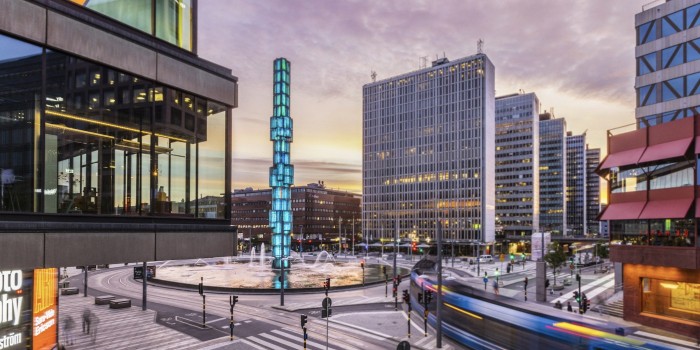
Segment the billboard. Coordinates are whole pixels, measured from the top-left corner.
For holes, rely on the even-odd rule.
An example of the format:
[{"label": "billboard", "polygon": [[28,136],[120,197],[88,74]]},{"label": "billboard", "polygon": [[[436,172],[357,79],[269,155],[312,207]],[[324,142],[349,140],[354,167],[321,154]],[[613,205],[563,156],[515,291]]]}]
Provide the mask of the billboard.
[{"label": "billboard", "polygon": [[25,270],[0,270],[0,350],[29,349],[51,349],[57,346],[57,269],[51,268],[49,269]]}]

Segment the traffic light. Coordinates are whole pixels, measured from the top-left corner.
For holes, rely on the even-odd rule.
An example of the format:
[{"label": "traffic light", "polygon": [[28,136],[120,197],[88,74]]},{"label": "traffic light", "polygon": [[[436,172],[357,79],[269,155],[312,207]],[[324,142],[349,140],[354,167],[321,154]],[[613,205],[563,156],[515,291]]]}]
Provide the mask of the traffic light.
[{"label": "traffic light", "polygon": [[327,292],[330,289],[331,285],[330,278],[326,278],[325,282],[324,283],[324,288]]},{"label": "traffic light", "polygon": [[431,302],[432,298],[432,292],[430,291],[426,291],[425,298],[425,303],[428,304]]},{"label": "traffic light", "polygon": [[580,273],[579,275],[577,272],[576,277],[576,281],[579,282],[581,281]]},{"label": "traffic light", "polygon": [[573,294],[575,300],[579,303],[581,302],[580,295],[578,291],[574,291]]},{"label": "traffic light", "polygon": [[412,242],[412,246],[411,244],[412,250],[413,252],[417,251],[417,246],[416,242]]},{"label": "traffic light", "polygon": [[583,301],[582,308],[584,313],[588,311],[590,308],[590,299],[589,301],[585,295],[583,297],[582,303]]},{"label": "traffic light", "polygon": [[233,296],[232,303],[233,301],[233,305],[234,304],[238,302],[238,296]]},{"label": "traffic light", "polygon": [[301,328],[305,328],[305,324],[306,326],[308,316],[303,314],[301,316]]},{"label": "traffic light", "polygon": [[509,256],[511,261],[515,260],[514,259],[514,254],[511,253]]},{"label": "traffic light", "polygon": [[365,263],[363,259],[360,263],[361,268],[364,269],[364,268]]},{"label": "traffic light", "polygon": [[410,296],[408,290],[403,290],[403,300],[407,305],[410,301]]},{"label": "traffic light", "polygon": [[423,293],[418,293],[418,301],[419,303],[423,303]]},{"label": "traffic light", "polygon": [[382,266],[382,272],[385,276],[386,274],[386,266]]}]

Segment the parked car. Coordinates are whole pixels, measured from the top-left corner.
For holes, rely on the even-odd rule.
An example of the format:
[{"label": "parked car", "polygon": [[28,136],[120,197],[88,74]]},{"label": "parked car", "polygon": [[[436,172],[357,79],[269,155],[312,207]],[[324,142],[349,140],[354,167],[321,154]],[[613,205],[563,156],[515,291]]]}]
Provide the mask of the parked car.
[{"label": "parked car", "polygon": [[478,260],[481,263],[493,263],[494,260],[492,256],[490,255],[481,255]]}]

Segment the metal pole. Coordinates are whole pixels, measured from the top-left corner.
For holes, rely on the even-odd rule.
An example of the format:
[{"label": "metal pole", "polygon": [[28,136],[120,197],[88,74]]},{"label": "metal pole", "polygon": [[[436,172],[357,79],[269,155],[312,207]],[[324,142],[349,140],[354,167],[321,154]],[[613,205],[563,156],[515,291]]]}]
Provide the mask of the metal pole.
[{"label": "metal pole", "polygon": [[354,258],[355,252],[355,218],[353,215],[352,230],[352,254]]},{"label": "metal pole", "polygon": [[437,285],[436,308],[436,317],[437,321],[436,328],[436,344],[437,348],[442,348],[442,225],[440,220],[438,220],[437,235],[438,255],[437,264],[438,274],[437,279],[438,287]]},{"label": "metal pole", "polygon": [[142,287],[143,291],[142,292],[142,309],[143,311],[147,310],[147,275],[148,277],[147,268],[147,262],[144,261],[142,266],[143,270],[143,274]]},{"label": "metal pole", "polygon": [[409,296],[408,307],[408,323],[407,321],[408,329],[408,337],[410,340],[411,334],[411,317],[412,309],[410,301],[410,297]]},{"label": "metal pole", "polygon": [[454,262],[455,258],[454,251],[454,238],[452,241],[452,260],[451,267],[454,268]]},{"label": "metal pole", "polygon": [[304,241],[303,232],[303,225],[299,225],[300,227],[300,236],[301,234],[300,243],[300,259],[301,257],[303,262],[303,239]]},{"label": "metal pole", "polygon": [[88,281],[88,265],[85,265],[84,268],[84,297],[87,297]]},{"label": "metal pole", "polygon": [[342,238],[341,233],[342,218],[340,217],[337,219],[339,220],[338,227],[338,236],[339,242],[338,249],[338,253],[340,256],[341,248],[341,243],[342,245],[341,236]]},{"label": "metal pole", "polygon": [[479,260],[480,254],[480,242],[477,242],[477,258],[476,256],[477,262],[477,276],[480,276],[480,258]]},{"label": "metal pole", "polygon": [[284,306],[284,293],[285,285],[284,287],[285,281],[285,272],[286,268],[284,250],[285,252],[285,239],[283,235],[282,244],[282,250],[281,267],[282,271],[281,272],[281,287],[280,292],[281,290],[280,299],[280,306]]}]

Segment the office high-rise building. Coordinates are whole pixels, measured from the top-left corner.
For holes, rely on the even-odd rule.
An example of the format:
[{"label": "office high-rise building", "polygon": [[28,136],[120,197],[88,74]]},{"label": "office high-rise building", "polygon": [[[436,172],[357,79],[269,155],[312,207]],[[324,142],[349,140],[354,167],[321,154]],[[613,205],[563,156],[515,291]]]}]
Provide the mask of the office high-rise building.
[{"label": "office high-rise building", "polygon": [[600,234],[600,226],[597,218],[600,212],[600,178],[595,171],[600,161],[600,148],[586,148],[586,190],[585,200],[586,212],[586,234]]},{"label": "office high-rise building", "polygon": [[496,98],[496,224],[497,230],[506,236],[513,235],[529,235],[534,231],[538,231],[540,213],[539,160],[540,156],[539,149],[540,145],[539,132],[539,101],[535,93],[513,94]]},{"label": "office high-rise building", "polygon": [[584,234],[587,221],[586,200],[586,191],[585,187],[587,178],[586,173],[586,153],[585,149],[586,139],[586,134],[576,135],[568,131],[566,139],[566,211],[567,215],[566,224],[566,235],[580,235]]},{"label": "office high-rise building", "polygon": [[451,61],[445,58],[437,60],[430,67],[367,84],[363,88],[363,235],[393,237],[397,230],[400,237],[416,240],[436,239],[436,220],[443,221],[443,238],[489,242],[494,240],[495,190],[494,178],[495,125],[494,66],[485,54],[479,54]]},{"label": "office high-rise building", "polygon": [[564,118],[555,119],[552,112],[540,113],[540,169],[540,228],[545,231],[550,231],[554,234],[565,234],[567,225],[566,202],[566,162],[567,158],[566,143],[566,122]]}]

